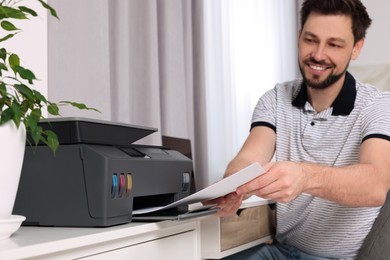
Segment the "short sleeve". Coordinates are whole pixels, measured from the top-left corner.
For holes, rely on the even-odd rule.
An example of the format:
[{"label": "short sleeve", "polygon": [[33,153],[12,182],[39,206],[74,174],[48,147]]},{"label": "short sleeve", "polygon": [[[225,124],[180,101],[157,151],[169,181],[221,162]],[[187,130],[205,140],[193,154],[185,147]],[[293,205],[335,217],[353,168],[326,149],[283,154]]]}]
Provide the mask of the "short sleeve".
[{"label": "short sleeve", "polygon": [[369,138],[382,138],[390,141],[390,93],[386,92],[376,97],[370,102],[367,105],[364,109],[362,113],[362,131],[363,141]]},{"label": "short sleeve", "polygon": [[254,127],[259,126],[267,126],[271,128],[275,131],[276,131],[276,102],[277,104],[276,95],[276,88],[273,88],[265,93],[259,100],[255,108],[252,116],[252,120],[251,129]]}]

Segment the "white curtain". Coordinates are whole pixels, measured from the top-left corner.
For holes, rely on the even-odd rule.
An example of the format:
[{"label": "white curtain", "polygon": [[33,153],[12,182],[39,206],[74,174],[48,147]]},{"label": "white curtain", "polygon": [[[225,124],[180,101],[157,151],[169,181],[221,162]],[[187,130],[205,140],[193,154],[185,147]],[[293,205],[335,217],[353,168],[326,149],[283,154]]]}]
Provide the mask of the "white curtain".
[{"label": "white curtain", "polygon": [[158,132],[145,139],[141,143],[157,145],[161,144],[161,135],[190,139],[192,144],[197,188],[201,188],[221,178],[227,163],[236,153],[248,133],[251,114],[258,97],[278,81],[289,79],[295,76],[296,18],[296,3],[292,0],[138,0],[48,0],[57,11],[61,21],[49,19],[48,30],[48,66],[49,98],[54,101],[69,100],[81,102],[100,109],[103,113],[82,112],[72,108],[62,109],[62,116],[76,116],[100,119],[158,128]]},{"label": "white curtain", "polygon": [[71,0],[64,1],[53,0],[49,1],[57,10],[61,21],[51,20],[49,24],[49,71],[49,97],[54,100],[66,98],[86,103],[101,110],[102,114],[80,112],[70,108],[62,110],[64,115],[83,115],[90,117],[158,128],[159,132],[141,141],[141,143],[161,144],[161,134],[194,139],[193,114],[192,21],[192,4],[190,0],[132,0],[128,1],[116,0],[87,0],[83,1]]},{"label": "white curtain", "polygon": [[297,43],[297,3],[293,0],[214,0],[205,2],[205,36],[206,78],[207,134],[208,138],[207,149],[209,153],[207,183],[203,183],[204,186],[220,179],[223,174],[228,162],[234,157],[242,145],[249,132],[250,122],[253,109],[259,97],[278,82],[294,79],[298,74],[296,53]]},{"label": "white curtain", "polygon": [[[150,125],[159,128],[162,134],[183,138],[193,139],[193,83],[192,50],[192,10],[191,1],[176,0],[162,1],[154,0],[144,1],[121,1],[117,0],[109,2],[110,12],[110,43],[112,104],[113,111],[111,119],[116,121],[131,122],[142,125]],[[156,135],[155,144],[161,143],[160,136]]]},{"label": "white curtain", "polygon": [[48,24],[49,82],[49,97],[51,101],[68,100],[82,102],[99,109],[103,113],[87,112],[65,107],[62,111],[62,116],[76,116],[107,120],[157,128],[158,132],[140,140],[140,144],[161,145],[161,135],[183,138],[191,140],[197,179],[201,182],[207,159],[205,127],[205,113],[203,23],[203,1],[179,0],[48,0],[57,11],[61,21],[50,19]]}]

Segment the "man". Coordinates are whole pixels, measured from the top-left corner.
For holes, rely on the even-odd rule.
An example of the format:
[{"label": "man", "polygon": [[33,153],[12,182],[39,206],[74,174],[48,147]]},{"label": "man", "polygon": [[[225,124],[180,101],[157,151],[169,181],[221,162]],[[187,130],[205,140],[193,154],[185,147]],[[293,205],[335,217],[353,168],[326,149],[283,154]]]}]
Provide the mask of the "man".
[{"label": "man", "polygon": [[[301,10],[301,26],[298,42],[299,54],[298,58],[302,79],[277,85],[260,98],[253,115],[250,133],[241,150],[228,165],[225,176],[232,174],[253,162],[258,162],[266,168],[266,173],[239,188],[235,192],[217,200],[221,216],[230,216],[236,212],[244,196],[254,195],[276,201],[277,227],[274,243],[270,245],[263,245],[227,259],[320,259],[337,258],[348,259],[356,257],[364,239],[370,230],[385,199],[390,185],[390,93],[383,93],[368,85],[357,81],[347,71],[350,60],[355,60],[363,48],[366,31],[372,21],[360,0],[305,0]],[[270,162],[274,155],[277,162]]]}]

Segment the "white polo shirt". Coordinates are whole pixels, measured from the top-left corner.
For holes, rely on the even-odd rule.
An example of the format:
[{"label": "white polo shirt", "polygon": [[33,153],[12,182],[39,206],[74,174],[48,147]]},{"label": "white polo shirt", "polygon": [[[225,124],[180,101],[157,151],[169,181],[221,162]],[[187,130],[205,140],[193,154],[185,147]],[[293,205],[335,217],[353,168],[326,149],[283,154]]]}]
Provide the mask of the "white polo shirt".
[{"label": "white polo shirt", "polygon": [[[338,96],[330,108],[318,113],[313,108],[307,100],[306,86],[301,79],[276,85],[273,89],[269,91],[260,98],[253,114],[251,127],[262,126],[267,126],[276,131],[276,161],[310,162],[332,166],[344,166],[357,163],[361,143],[368,138],[382,138],[390,141],[390,93],[384,93],[369,85],[358,82],[347,72],[345,83]],[[277,224],[276,239],[280,242],[294,246],[307,253],[318,256],[333,258],[355,258],[381,207],[369,208],[358,208],[346,207],[333,202],[306,194],[302,194],[292,202],[286,203],[277,203]]]}]

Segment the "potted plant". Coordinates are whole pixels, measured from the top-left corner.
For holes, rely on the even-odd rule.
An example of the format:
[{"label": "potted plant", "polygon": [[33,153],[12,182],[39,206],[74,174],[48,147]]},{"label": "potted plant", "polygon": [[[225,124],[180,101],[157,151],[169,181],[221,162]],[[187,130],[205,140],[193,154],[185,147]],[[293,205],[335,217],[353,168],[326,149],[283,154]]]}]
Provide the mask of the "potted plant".
[{"label": "potted plant", "polygon": [[[0,142],[1,146],[0,159],[0,164],[3,168],[0,172],[0,230],[6,230],[9,226],[10,222],[21,222],[21,218],[17,218],[11,216],[20,176],[26,142],[26,132],[31,138],[30,145],[36,145],[40,142],[47,144],[54,154],[59,145],[57,136],[52,130],[44,130],[37,123],[47,115],[59,116],[60,106],[65,105],[73,106],[79,109],[96,110],[83,104],[69,101],[63,101],[56,103],[51,102],[44,97],[41,93],[34,88],[34,82],[37,78],[32,71],[21,64],[21,60],[17,54],[1,46],[1,43],[16,36],[22,30],[13,24],[15,20],[25,20],[26,22],[30,19],[38,16],[35,10],[24,5],[24,2],[19,0],[0,0],[0,112]],[[54,17],[58,18],[56,11],[49,5],[45,2],[41,0],[35,0]],[[0,233],[0,239],[8,236]]]}]

